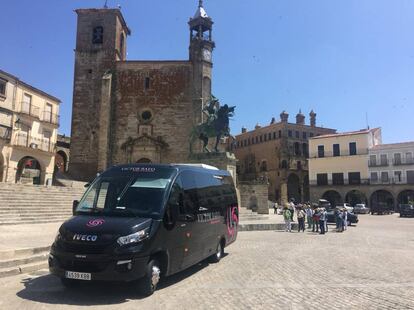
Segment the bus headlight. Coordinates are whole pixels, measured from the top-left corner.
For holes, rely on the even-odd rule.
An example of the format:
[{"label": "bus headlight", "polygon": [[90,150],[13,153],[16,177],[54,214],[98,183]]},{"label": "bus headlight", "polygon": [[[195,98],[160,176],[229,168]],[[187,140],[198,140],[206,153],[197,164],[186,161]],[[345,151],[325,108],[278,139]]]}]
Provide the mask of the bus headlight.
[{"label": "bus headlight", "polygon": [[132,234],[125,236],[120,237],[117,239],[117,243],[122,246],[123,245],[131,244],[133,243],[137,243],[147,238],[149,233],[149,227]]}]

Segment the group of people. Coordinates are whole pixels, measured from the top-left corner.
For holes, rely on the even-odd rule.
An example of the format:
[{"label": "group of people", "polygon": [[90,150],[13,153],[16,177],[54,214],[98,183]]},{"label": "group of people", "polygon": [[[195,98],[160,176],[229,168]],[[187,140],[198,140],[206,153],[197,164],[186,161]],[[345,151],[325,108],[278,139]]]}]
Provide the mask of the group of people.
[{"label": "group of people", "polygon": [[[325,234],[328,230],[328,224],[327,226],[328,216],[327,211],[324,207],[320,207],[317,205],[311,205],[310,203],[298,204],[296,206],[292,199],[291,201],[284,206],[282,213],[284,219],[285,225],[285,231],[290,232],[292,231],[292,224],[296,213],[296,217],[298,224],[298,232],[302,231],[303,233],[305,230],[305,220],[307,223],[307,229],[312,229],[312,231],[321,234]],[[334,214],[335,214],[336,230],[338,232],[344,232],[347,228],[348,219],[347,218],[348,212],[346,208],[336,207]]]}]

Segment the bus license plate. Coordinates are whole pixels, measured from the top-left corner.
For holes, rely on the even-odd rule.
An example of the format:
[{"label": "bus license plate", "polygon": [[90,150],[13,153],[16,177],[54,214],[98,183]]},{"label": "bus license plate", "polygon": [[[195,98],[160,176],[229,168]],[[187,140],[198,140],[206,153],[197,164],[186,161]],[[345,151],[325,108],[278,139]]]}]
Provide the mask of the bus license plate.
[{"label": "bus license plate", "polygon": [[66,271],[65,273],[65,277],[69,279],[83,280],[90,281],[91,279],[91,273],[83,273],[70,271]]}]

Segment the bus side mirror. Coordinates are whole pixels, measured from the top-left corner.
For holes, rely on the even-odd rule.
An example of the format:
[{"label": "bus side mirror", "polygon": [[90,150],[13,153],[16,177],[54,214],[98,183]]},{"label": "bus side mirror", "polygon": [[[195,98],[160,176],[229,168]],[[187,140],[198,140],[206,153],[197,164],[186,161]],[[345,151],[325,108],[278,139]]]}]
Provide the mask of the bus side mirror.
[{"label": "bus side mirror", "polygon": [[79,201],[78,200],[74,200],[73,202],[72,209],[72,214],[75,215],[76,210],[79,204]]},{"label": "bus side mirror", "polygon": [[87,182],[84,186],[84,188],[88,188],[90,185],[89,181],[88,184]]}]

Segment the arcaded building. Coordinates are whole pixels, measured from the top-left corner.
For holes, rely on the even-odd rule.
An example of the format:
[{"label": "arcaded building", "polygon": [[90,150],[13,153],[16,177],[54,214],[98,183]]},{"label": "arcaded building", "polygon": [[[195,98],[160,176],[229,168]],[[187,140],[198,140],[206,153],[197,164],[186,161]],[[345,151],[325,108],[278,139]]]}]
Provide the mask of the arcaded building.
[{"label": "arcaded building", "polygon": [[[155,61],[126,60],[127,39],[131,32],[120,10],[107,8],[97,9],[76,9],[78,15],[75,64],[72,126],[70,152],[69,172],[73,178],[87,180],[92,178],[99,172],[114,164],[142,162],[167,163],[174,162],[186,162],[189,156],[189,138],[194,126],[203,121],[203,107],[211,98],[212,62],[212,54],[215,44],[212,39],[213,20],[207,15],[201,0],[195,14],[189,21],[189,58],[185,60]],[[201,151],[199,142],[192,150]]]},{"label": "arcaded building", "polygon": [[281,203],[286,202],[289,198],[293,198],[298,202],[309,201],[309,182],[308,165],[307,161],[309,156],[308,151],[308,142],[309,138],[325,134],[335,133],[337,130],[316,126],[316,113],[310,111],[310,124],[305,124],[305,116],[300,111],[296,116],[296,123],[289,123],[289,114],[284,111],[280,115],[280,121],[276,122],[274,117],[269,125],[263,127],[256,125],[255,129],[251,131],[243,128],[241,134],[235,136],[233,143],[233,150],[238,161],[237,167],[238,171],[238,177],[240,181],[249,181],[260,180],[268,182],[269,190],[269,199]]},{"label": "arcaded building", "polygon": [[414,142],[382,144],[381,128],[374,128],[320,136],[310,139],[310,158],[309,162],[311,199],[316,200],[320,198],[327,199],[333,205],[345,202],[352,204],[363,203],[370,207],[386,203],[390,208],[398,209],[398,204],[407,203],[414,200]]}]

